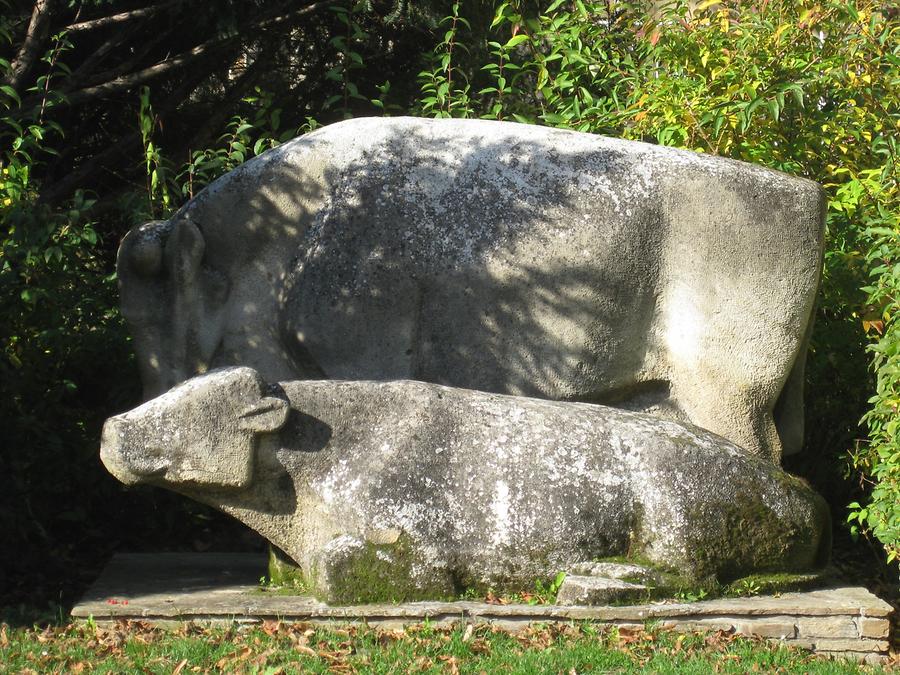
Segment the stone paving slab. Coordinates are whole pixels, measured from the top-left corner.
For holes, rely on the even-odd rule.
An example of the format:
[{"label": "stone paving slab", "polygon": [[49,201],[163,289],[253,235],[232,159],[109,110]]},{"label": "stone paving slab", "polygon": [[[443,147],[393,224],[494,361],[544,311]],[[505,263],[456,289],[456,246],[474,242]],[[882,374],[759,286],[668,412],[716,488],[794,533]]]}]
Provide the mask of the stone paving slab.
[{"label": "stone paving slab", "polygon": [[535,622],[589,620],[620,625],[640,624],[651,619],[676,629],[730,630],[794,644],[825,654],[846,656],[871,662],[881,660],[888,650],[888,617],[893,608],[862,587],[841,587],[750,598],[725,598],[689,603],[671,602],[621,606],[499,605],[468,601],[329,606],[307,596],[288,596],[260,590],[259,579],[266,571],[266,557],[256,554],[200,553],[117,554],[71,613],[74,618],[98,621],[137,619],[166,624],[174,621],[251,622],[269,618],[300,621],[353,622],[395,626],[429,620],[438,624],[462,620],[491,622],[513,629]]}]

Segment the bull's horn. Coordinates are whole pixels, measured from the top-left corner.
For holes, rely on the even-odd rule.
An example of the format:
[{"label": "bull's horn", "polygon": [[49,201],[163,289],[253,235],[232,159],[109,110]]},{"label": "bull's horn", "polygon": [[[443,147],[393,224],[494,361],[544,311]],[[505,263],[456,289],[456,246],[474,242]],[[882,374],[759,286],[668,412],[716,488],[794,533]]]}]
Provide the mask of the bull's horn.
[{"label": "bull's horn", "polygon": [[166,245],[166,254],[173,273],[173,277],[181,287],[191,282],[199,271],[201,262],[205,249],[205,240],[199,228],[185,216],[175,222],[173,228]]}]

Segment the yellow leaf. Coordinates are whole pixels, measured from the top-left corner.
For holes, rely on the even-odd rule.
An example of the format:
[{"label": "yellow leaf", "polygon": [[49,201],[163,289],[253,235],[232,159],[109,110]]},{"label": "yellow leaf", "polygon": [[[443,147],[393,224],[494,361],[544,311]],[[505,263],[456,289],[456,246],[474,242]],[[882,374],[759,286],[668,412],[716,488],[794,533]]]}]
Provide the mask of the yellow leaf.
[{"label": "yellow leaf", "polygon": [[874,332],[880,335],[883,334],[884,328],[884,321],[875,321],[863,320],[862,323],[864,332],[868,334]]},{"label": "yellow leaf", "polygon": [[696,7],[696,11],[703,11],[712,6],[720,4],[722,0],[704,0]]},{"label": "yellow leaf", "polygon": [[863,81],[870,84],[872,81],[872,76],[868,74],[864,74],[861,78]]}]

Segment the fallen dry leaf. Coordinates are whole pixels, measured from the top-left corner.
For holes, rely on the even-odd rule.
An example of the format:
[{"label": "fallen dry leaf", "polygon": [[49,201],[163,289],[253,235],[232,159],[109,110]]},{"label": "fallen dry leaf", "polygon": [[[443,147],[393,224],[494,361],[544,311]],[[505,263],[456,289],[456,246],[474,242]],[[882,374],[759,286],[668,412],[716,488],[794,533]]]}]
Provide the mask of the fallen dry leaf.
[{"label": "fallen dry leaf", "polygon": [[509,604],[509,600],[505,598],[498,596],[490,590],[486,596],[484,600],[487,604],[505,605]]},{"label": "fallen dry leaf", "polygon": [[262,624],[262,628],[263,632],[270,636],[276,635],[279,631],[281,625],[281,621],[271,620],[264,620]]},{"label": "fallen dry leaf", "polygon": [[446,668],[448,672],[452,675],[459,675],[459,661],[457,657],[452,655],[442,655],[437,658],[446,664]]},{"label": "fallen dry leaf", "polygon": [[377,640],[379,644],[384,645],[405,639],[407,635],[404,631],[398,630],[380,630],[377,634]]},{"label": "fallen dry leaf", "polygon": [[470,649],[473,653],[478,654],[490,654],[491,650],[490,643],[486,640],[482,638],[478,638],[473,640],[471,644]]},{"label": "fallen dry leaf", "polygon": [[267,663],[269,657],[277,651],[271,648],[258,655],[251,661],[252,665],[256,667],[261,670]]},{"label": "fallen dry leaf", "polygon": [[185,658],[180,661],[175,668],[172,673],[172,675],[179,675],[187,664],[187,659]]}]

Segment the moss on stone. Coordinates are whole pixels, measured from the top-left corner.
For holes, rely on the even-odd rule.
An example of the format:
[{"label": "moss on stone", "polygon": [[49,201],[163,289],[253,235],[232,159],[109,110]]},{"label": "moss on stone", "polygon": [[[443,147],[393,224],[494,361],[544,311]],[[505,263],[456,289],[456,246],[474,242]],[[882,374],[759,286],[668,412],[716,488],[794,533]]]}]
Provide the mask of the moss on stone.
[{"label": "moss on stone", "polygon": [[[817,556],[808,550],[817,535],[812,525],[795,524],[788,527],[789,519],[782,518],[759,498],[752,489],[736,494],[733,501],[719,504],[717,513],[699,512],[688,514],[688,518],[697,524],[696,540],[688,545],[688,565],[693,576],[699,581],[714,579],[721,583],[728,583],[752,573],[785,571],[794,572],[807,565],[809,560]],[[712,519],[716,521],[709,527],[703,526]]]},{"label": "moss on stone", "polygon": [[310,587],[302,569],[286,554],[275,546],[270,545],[268,559],[268,583],[275,588],[293,591],[297,594],[308,593]]},{"label": "moss on stone", "polygon": [[638,565],[656,570],[660,566],[639,554],[629,555],[619,556],[610,556],[597,558],[593,558],[593,562],[600,563],[629,564]]},{"label": "moss on stone", "polygon": [[827,581],[827,575],[823,573],[774,573],[770,574],[755,574],[740,578],[723,587],[723,594],[731,596],[760,595],[765,595],[788,592],[805,591],[822,586]]},{"label": "moss on stone", "polygon": [[318,570],[327,580],[327,589],[317,590],[318,584],[313,587],[322,600],[335,604],[356,604],[415,601],[449,597],[457,591],[453,584],[446,576],[436,572],[430,577],[425,573],[416,574],[415,569],[420,563],[407,536],[402,536],[391,544],[377,544],[365,542],[341,555],[335,555],[322,562],[326,569]]}]

